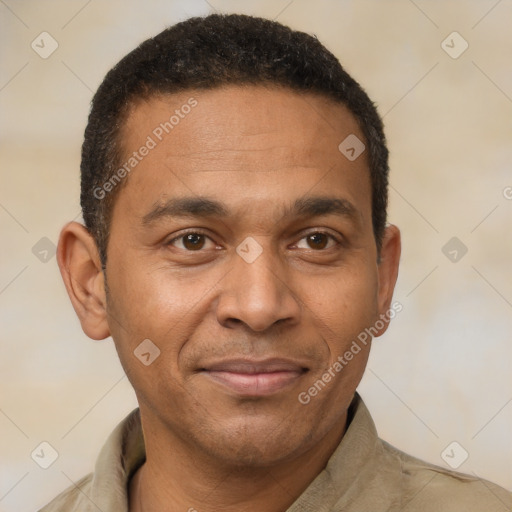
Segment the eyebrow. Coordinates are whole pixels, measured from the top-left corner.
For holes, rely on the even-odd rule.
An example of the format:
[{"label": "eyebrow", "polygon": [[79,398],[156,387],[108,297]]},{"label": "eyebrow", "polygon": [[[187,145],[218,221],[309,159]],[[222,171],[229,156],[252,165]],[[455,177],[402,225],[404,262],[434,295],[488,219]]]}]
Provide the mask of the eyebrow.
[{"label": "eyebrow", "polygon": [[[162,203],[156,204],[142,219],[142,225],[149,225],[165,218],[188,217],[196,217],[200,218],[217,217],[225,218],[229,216],[229,210],[223,203],[207,197],[196,196],[194,197],[172,198]],[[358,224],[362,217],[360,213],[350,201],[338,197],[322,196],[301,197],[294,202],[292,207],[285,207],[283,218],[295,217],[313,217],[325,215],[335,215],[348,218]]]}]

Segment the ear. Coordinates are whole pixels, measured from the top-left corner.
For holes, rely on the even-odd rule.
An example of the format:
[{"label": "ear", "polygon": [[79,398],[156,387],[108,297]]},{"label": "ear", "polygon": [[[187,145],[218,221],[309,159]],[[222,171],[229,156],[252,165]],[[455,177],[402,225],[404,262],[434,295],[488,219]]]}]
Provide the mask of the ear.
[{"label": "ear", "polygon": [[82,225],[76,222],[70,222],[62,229],[59,240],[57,252],[58,265],[69,296],[75,311],[81,323],[82,328],[86,335],[95,340],[102,340],[110,335],[106,314],[106,297],[103,274],[98,250],[95,241],[87,229]]},{"label": "ear", "polygon": [[[400,256],[401,252],[401,238],[399,229],[394,225],[390,224],[386,226],[383,238],[380,256],[380,260],[378,264],[378,278],[379,282],[378,293],[378,312],[381,319],[383,314],[389,319],[389,311],[398,274]],[[386,321],[376,336],[381,336],[388,329],[389,321]]]}]

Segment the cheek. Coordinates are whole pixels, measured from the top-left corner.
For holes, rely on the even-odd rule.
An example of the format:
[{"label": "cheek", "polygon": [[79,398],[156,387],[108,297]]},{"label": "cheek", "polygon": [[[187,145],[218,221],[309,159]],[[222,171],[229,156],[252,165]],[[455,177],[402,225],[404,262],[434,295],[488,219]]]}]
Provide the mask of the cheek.
[{"label": "cheek", "polygon": [[[192,334],[195,313],[194,306],[201,295],[193,286],[187,286],[163,277],[163,273],[153,269],[149,271],[133,264],[129,271],[120,266],[118,272],[112,272],[112,277],[109,281],[110,295],[108,305],[109,323],[117,352],[121,363],[140,401],[151,403],[151,397],[158,397],[162,403],[167,402],[174,407],[178,407],[183,384],[177,363],[180,351]],[[173,389],[172,395],[168,393],[169,387]]]},{"label": "cheek", "polygon": [[[133,264],[129,267],[118,264],[109,277],[110,298],[108,306],[109,324],[121,362],[128,374],[130,370],[141,376],[148,373],[134,353],[142,342],[149,339],[156,348],[152,349],[159,355],[152,370],[165,368],[169,374],[179,376],[178,362],[181,351],[193,335],[206,313],[208,291],[213,289],[220,277],[205,281],[204,277],[200,278],[191,274],[179,276],[161,265],[156,267]],[[150,372],[154,377],[155,371]]]},{"label": "cheek", "polygon": [[371,324],[377,313],[377,272],[367,267],[358,268],[353,266],[350,271],[341,273],[330,279],[323,280],[321,285],[309,283],[305,287],[308,291],[308,295],[305,301],[314,312],[314,316],[317,320],[317,328],[327,332],[331,345],[339,351],[348,342]]},{"label": "cheek", "polygon": [[182,325],[186,322],[187,316],[199,302],[202,295],[204,295],[206,286],[204,282],[193,277],[181,278],[174,276],[168,269],[143,266],[131,265],[130,271],[120,270],[113,276],[113,283],[110,287],[112,294],[115,298],[116,309],[131,327],[133,335],[150,337],[152,335],[160,338],[167,332],[174,332],[174,328]]},{"label": "cheek", "polygon": [[359,272],[355,271],[324,283],[317,293],[311,295],[310,300],[316,325],[315,329],[327,346],[329,353],[322,367],[311,373],[298,397],[299,402],[306,407],[311,417],[324,417],[323,428],[326,428],[338,419],[342,411],[346,410],[361,379],[368,360],[371,342],[369,337],[361,341],[361,334],[372,324],[377,311],[376,277],[367,267]]}]

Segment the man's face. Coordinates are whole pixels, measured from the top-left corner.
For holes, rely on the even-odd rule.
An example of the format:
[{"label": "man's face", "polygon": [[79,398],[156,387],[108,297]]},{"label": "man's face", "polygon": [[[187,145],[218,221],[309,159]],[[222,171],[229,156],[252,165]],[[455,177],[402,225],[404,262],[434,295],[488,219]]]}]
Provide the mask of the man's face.
[{"label": "man's face", "polygon": [[[347,350],[360,333],[379,318],[379,270],[371,217],[371,187],[366,153],[350,162],[337,147],[351,133],[364,140],[356,121],[346,108],[323,98],[274,88],[232,86],[208,91],[190,91],[137,102],[124,125],[122,144],[127,159],[151,138],[156,144],[131,172],[117,198],[113,212],[106,273],[108,288],[108,323],[122,363],[136,391],[145,425],[154,432],[164,432],[223,461],[257,465],[271,464],[305,452],[340,425],[367,362],[368,344],[305,405],[297,397],[310,388]],[[147,367],[133,352],[147,338],[160,350],[160,355]],[[177,109],[181,114],[168,134],[158,129]],[[197,103],[193,108],[182,108],[192,96]]]}]

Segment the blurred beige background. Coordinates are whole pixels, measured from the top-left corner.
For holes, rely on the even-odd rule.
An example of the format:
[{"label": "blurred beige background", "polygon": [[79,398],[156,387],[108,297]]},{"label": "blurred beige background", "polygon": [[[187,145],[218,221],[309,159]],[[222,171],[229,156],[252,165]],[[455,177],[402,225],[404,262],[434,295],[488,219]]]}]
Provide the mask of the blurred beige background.
[{"label": "blurred beige background", "polygon": [[[416,0],[291,0],[233,1],[224,0],[122,1],[24,1],[0,1],[0,62],[1,154],[0,223],[2,232],[0,282],[1,333],[0,369],[0,512],[33,511],[91,470],[97,454],[110,431],[137,403],[117,358],[112,341],[93,342],[83,334],[65,292],[52,250],[64,222],[79,217],[79,155],[90,99],[108,69],[137,44],[179,20],[213,11],[260,14],[317,36],[366,89],[384,117],[391,155],[390,221],[400,226],[403,236],[402,266],[395,297],[404,306],[385,336],[376,341],[360,391],[373,414],[380,436],[403,450],[447,468],[446,448],[457,462],[469,455],[457,470],[484,477],[512,490],[512,340],[512,284],[510,265],[512,258],[512,76],[510,63],[512,4],[509,0],[438,1]],[[41,469],[30,456],[43,440],[51,444],[60,456],[48,469]],[[46,35],[44,49],[36,46],[41,32],[48,32],[59,47],[45,59],[39,54],[50,51],[52,42]]]}]

